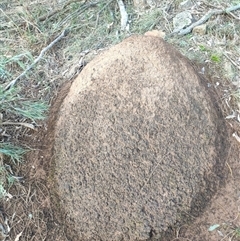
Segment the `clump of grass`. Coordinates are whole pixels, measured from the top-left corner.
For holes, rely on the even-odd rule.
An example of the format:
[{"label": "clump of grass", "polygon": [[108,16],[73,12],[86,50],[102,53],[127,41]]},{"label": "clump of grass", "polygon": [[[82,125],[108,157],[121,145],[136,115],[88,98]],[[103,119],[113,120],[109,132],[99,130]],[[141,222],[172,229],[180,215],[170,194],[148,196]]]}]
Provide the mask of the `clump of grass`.
[{"label": "clump of grass", "polygon": [[[47,104],[45,102],[37,101],[30,101],[25,99],[21,97],[20,90],[20,88],[13,87],[8,90],[4,90],[4,89],[1,85],[0,88],[0,113],[11,114],[13,115],[11,116],[22,117],[28,119],[34,122],[37,120],[42,120],[45,118],[45,114],[48,108]],[[19,162],[21,158],[21,157],[25,152],[25,150],[19,147],[16,147],[8,143],[0,143],[0,154],[2,153],[4,155],[10,157],[11,160],[15,162]]]},{"label": "clump of grass", "polygon": [[[7,194],[7,192],[5,188],[4,187],[2,182],[0,182],[0,199],[4,198]],[[1,174],[1,173],[0,172],[0,174]]]},{"label": "clump of grass", "polygon": [[139,20],[134,20],[132,30],[131,28],[131,32],[136,33],[138,33],[142,34],[155,28],[158,23],[162,18],[162,14],[160,10],[158,9],[152,10],[154,11],[144,13]]},{"label": "clump of grass", "polygon": [[237,101],[239,104],[240,100],[240,89],[237,89],[231,92],[231,97],[233,97],[233,99]]},{"label": "clump of grass", "polygon": [[[99,1],[95,7],[91,7],[87,8],[88,5],[84,6],[77,7],[76,5],[72,4],[69,8],[71,7],[71,14],[65,18],[71,25],[70,29],[70,33],[72,36],[68,46],[66,46],[66,51],[70,56],[77,51],[83,51],[89,49],[95,50],[106,47],[106,46],[120,42],[125,35],[119,31],[120,27],[120,19],[119,12],[116,11],[117,6],[115,1],[110,2],[108,1]],[[87,9],[84,11],[82,10]]]},{"label": "clump of grass", "polygon": [[235,233],[236,237],[238,237],[239,239],[240,235],[240,227],[238,227],[235,229]]},{"label": "clump of grass", "polygon": [[[20,88],[13,87],[8,90],[3,90],[5,89],[0,85],[0,113],[5,113],[8,117],[15,118],[13,117],[19,118],[23,118],[34,122],[37,120],[41,120],[45,118],[45,114],[47,110],[47,106],[46,103],[37,101],[30,101],[22,98],[20,92]],[[0,199],[10,195],[7,191],[8,187],[12,185],[15,180],[8,172],[5,168],[4,161],[9,160],[15,165],[21,162],[24,154],[28,151],[20,146],[16,146],[11,143],[7,143],[1,140],[0,145]],[[1,119],[0,124],[1,126]]]},{"label": "clump of grass", "polygon": [[17,162],[21,162],[22,158],[22,157],[26,152],[26,150],[20,147],[12,145],[11,143],[0,143],[0,153],[9,158],[15,165]]},{"label": "clump of grass", "polygon": [[13,111],[17,114],[25,117],[32,120],[32,121],[39,120],[43,120],[45,117],[44,113],[45,113],[47,109],[47,105],[43,102],[39,102],[23,101],[20,107],[15,106],[14,108],[13,106]]},{"label": "clump of grass", "polygon": [[45,112],[47,111],[47,107],[46,103],[37,101],[37,102],[26,100],[20,96],[20,88],[15,88],[15,87],[8,89],[10,90],[5,91],[3,87],[0,87],[0,112],[10,113],[15,115],[17,116],[21,116],[29,119],[33,121],[38,120],[43,120],[45,117]]},{"label": "clump of grass", "polygon": [[0,56],[0,79],[6,79],[9,75],[10,77],[10,73],[6,70],[5,65],[6,64],[4,60],[3,61],[2,56]]},{"label": "clump of grass", "polygon": [[201,45],[199,45],[199,49],[204,52],[207,51],[209,50],[205,47],[207,46]]},{"label": "clump of grass", "polygon": [[0,79],[2,79],[4,80],[11,76],[10,71],[6,69],[18,69],[24,70],[26,67],[26,63],[31,62],[33,59],[32,55],[28,52],[25,53],[19,54],[12,57],[7,57],[3,55],[0,55]]},{"label": "clump of grass", "polygon": [[[12,195],[6,190],[8,189],[17,181],[21,180],[23,178],[21,177],[14,176],[10,165],[1,165],[0,168],[0,200],[5,197],[12,197]],[[18,147],[14,147],[17,148],[18,150]]]},{"label": "clump of grass", "polygon": [[212,62],[219,63],[221,62],[221,56],[218,54],[212,54],[210,58]]}]

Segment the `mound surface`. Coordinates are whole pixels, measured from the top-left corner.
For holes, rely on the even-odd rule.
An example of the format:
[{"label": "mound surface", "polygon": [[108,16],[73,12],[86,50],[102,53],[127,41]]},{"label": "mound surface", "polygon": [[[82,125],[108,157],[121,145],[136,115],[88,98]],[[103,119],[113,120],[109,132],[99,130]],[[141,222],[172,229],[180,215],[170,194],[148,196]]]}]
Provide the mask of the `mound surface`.
[{"label": "mound surface", "polygon": [[[61,201],[61,206],[64,210],[75,231],[69,234],[73,240],[139,240],[156,239],[164,236],[164,232],[170,227],[177,223],[183,223],[182,214],[189,213],[197,215],[209,200],[215,191],[221,177],[221,170],[224,165],[228,147],[225,140],[227,131],[219,116],[221,115],[214,107],[211,99],[193,68],[184,57],[161,39],[149,36],[132,36],[98,56],[86,66],[73,83],[70,90],[61,107],[55,131],[55,179]],[[225,132],[225,137],[221,134]]]}]

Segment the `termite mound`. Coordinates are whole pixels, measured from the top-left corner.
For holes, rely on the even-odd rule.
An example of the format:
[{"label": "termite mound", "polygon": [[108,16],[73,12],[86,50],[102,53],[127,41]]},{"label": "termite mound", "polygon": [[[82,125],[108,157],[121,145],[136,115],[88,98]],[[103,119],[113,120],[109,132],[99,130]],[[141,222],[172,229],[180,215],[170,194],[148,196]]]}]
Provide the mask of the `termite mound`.
[{"label": "termite mound", "polygon": [[186,220],[186,215],[197,216],[205,207],[218,187],[223,174],[228,148],[227,130],[220,112],[205,86],[205,82],[200,78],[190,62],[171,46],[159,38],[150,36],[132,36],[101,54],[88,64],[74,81],[59,111],[55,129],[54,155],[55,169],[54,176],[61,207],[66,215],[66,229],[71,240],[145,240],[168,239],[168,231],[175,225],[182,225]]}]

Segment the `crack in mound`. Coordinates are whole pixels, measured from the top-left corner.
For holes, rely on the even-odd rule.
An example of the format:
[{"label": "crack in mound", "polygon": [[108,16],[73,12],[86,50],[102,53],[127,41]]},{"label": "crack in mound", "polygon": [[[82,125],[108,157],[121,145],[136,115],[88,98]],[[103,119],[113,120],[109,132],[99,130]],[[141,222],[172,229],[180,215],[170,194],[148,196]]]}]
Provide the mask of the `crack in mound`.
[{"label": "crack in mound", "polygon": [[211,98],[193,67],[182,55],[161,39],[149,36],[132,36],[98,56],[86,66],[73,83],[58,113],[59,117],[56,123],[54,151],[55,165],[55,179],[61,206],[65,211],[67,219],[72,229],[67,230],[72,240],[142,240],[164,238],[164,234],[169,228],[177,223],[184,224],[183,213],[197,215],[207,204],[216,190],[223,175],[223,170],[228,149],[227,132],[219,110],[215,107]]}]

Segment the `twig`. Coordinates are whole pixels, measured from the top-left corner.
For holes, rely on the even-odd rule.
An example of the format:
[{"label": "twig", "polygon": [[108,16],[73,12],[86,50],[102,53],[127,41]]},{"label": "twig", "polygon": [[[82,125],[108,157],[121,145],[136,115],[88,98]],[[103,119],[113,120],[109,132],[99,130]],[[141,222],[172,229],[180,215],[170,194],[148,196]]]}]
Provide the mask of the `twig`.
[{"label": "twig", "polygon": [[240,18],[236,16],[236,15],[231,12],[226,13],[230,15],[237,20],[240,20]]},{"label": "twig", "polygon": [[240,142],[240,138],[236,132],[232,134],[233,137],[239,142]]},{"label": "twig", "polygon": [[186,35],[187,34],[191,32],[193,28],[204,23],[210,18],[214,15],[219,15],[224,13],[228,13],[227,14],[233,11],[240,9],[240,4],[234,6],[224,9],[226,10],[213,10],[207,11],[209,12],[202,17],[202,18],[185,29],[180,30],[178,34],[180,36]]},{"label": "twig", "polygon": [[128,19],[128,15],[125,9],[125,8],[124,4],[122,0],[117,0],[120,11],[121,17],[121,31],[125,31],[125,30],[127,26]]},{"label": "twig", "polygon": [[223,54],[234,66],[240,70],[240,66],[235,62],[225,53],[223,53]]},{"label": "twig", "polygon": [[19,240],[22,235],[23,231],[19,233],[16,237],[14,241],[19,241]]},{"label": "twig", "polygon": [[226,163],[227,167],[228,167],[232,178],[233,178],[232,170],[229,164],[228,163],[227,161]]},{"label": "twig", "polygon": [[26,75],[27,72],[33,68],[33,66],[39,62],[47,50],[48,50],[55,44],[68,34],[68,31],[66,30],[64,30],[59,36],[46,47],[43,49],[42,50],[39,55],[30,66],[26,67],[28,68],[16,78],[7,85],[4,90],[6,91],[13,87],[17,81],[25,75]]},{"label": "twig", "polygon": [[26,123],[22,122],[0,122],[0,126],[3,125],[1,126],[10,125],[18,125],[26,127],[34,130],[35,128],[33,124]]},{"label": "twig", "polygon": [[21,17],[24,21],[24,23],[26,23],[32,26],[37,29],[39,33],[43,33],[42,32],[39,28],[38,26],[24,18],[24,17],[21,16]]}]

